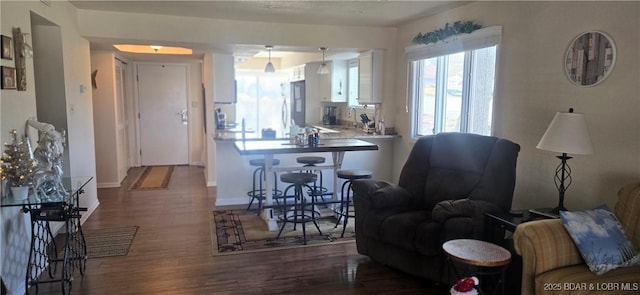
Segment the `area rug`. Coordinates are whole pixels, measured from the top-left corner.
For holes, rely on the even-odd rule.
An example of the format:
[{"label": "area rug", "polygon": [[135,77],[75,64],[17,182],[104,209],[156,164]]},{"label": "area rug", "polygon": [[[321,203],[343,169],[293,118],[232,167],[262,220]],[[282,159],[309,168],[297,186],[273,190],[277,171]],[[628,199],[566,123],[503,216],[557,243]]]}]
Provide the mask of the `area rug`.
[{"label": "area rug", "polygon": [[90,230],[83,230],[84,235],[87,248],[87,257],[90,258],[109,257],[114,256],[123,256],[127,255],[130,247],[139,227],[137,226],[129,226],[127,227],[110,228]]},{"label": "area rug", "polygon": [[141,190],[158,189],[162,189],[167,188],[173,172],[175,166],[147,166],[144,170],[133,183],[129,189],[130,190]]},{"label": "area rug", "polygon": [[[293,230],[293,224],[288,222],[279,239],[275,239],[279,231],[269,231],[264,221],[255,212],[239,209],[217,210],[212,212],[212,222],[211,231],[213,251],[213,255],[222,255],[285,249],[296,247],[318,246],[350,242],[355,242],[354,218],[350,218],[344,237],[340,237],[342,230],[342,222],[335,229],[336,218],[332,216],[324,217],[317,221],[322,232],[321,236],[312,222],[306,223],[306,231],[307,245],[303,244],[302,229],[302,224],[297,224],[296,230]],[[282,224],[278,222],[278,230]]]}]

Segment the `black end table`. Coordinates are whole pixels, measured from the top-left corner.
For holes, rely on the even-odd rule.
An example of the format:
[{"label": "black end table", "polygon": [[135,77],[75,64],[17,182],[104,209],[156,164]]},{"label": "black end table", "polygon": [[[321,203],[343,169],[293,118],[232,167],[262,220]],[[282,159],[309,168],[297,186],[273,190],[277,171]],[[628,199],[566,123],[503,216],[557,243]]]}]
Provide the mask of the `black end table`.
[{"label": "black end table", "polygon": [[519,224],[535,220],[548,219],[549,217],[532,213],[528,210],[523,210],[509,213],[491,213],[485,212],[485,227],[484,232],[486,241],[499,245],[509,250],[512,254],[512,262],[510,267],[513,271],[507,272],[506,287],[506,294],[519,294],[521,289],[522,259],[515,251],[513,243],[512,236]]}]

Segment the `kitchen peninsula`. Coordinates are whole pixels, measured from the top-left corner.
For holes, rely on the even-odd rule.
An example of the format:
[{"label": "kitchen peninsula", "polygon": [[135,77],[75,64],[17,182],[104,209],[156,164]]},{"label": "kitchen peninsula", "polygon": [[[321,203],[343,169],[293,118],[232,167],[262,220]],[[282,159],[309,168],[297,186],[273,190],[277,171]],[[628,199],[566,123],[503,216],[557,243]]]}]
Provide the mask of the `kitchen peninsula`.
[{"label": "kitchen peninsula", "polygon": [[[246,195],[252,185],[252,174],[255,167],[249,166],[249,159],[263,159],[263,155],[241,155],[233,144],[242,137],[238,134],[231,133],[218,138],[214,135],[216,147],[216,155],[217,193],[216,206],[248,204],[250,198]],[[374,178],[384,180],[391,181],[392,173],[393,144],[398,135],[384,135],[365,133],[361,129],[347,128],[336,129],[337,132],[324,132],[320,134],[320,143],[329,139],[348,139],[353,138],[360,139],[378,146],[378,150],[365,150],[346,154],[342,162],[342,169],[366,169],[372,171]],[[295,167],[303,165],[297,163],[296,158],[301,154],[278,154],[273,157],[279,159],[282,167]],[[333,165],[331,152],[313,152],[303,154],[307,156],[318,156],[325,157],[328,163]],[[333,188],[333,177],[329,176],[330,171],[325,171],[325,187]]]},{"label": "kitchen peninsula", "polygon": [[[323,172],[327,169],[331,169],[333,188],[333,201],[338,201],[337,172],[341,169],[344,158],[346,152],[363,151],[374,151],[379,149],[377,145],[364,140],[349,138],[334,138],[332,139],[325,139],[322,143],[306,145],[299,145],[292,143],[288,140],[235,140],[234,145],[240,155],[247,155],[260,156],[264,157],[265,169],[265,188],[266,193],[265,197],[266,205],[274,205],[271,192],[273,188],[270,186],[274,176],[272,172],[277,171],[281,171],[284,173],[300,169],[300,165],[274,167],[270,164],[273,160],[275,155],[295,154],[301,156],[300,154],[319,153],[330,152],[332,161],[330,165],[314,165],[314,170]],[[267,208],[260,214],[267,224],[270,230],[277,230],[276,218],[273,213],[273,208]]]}]

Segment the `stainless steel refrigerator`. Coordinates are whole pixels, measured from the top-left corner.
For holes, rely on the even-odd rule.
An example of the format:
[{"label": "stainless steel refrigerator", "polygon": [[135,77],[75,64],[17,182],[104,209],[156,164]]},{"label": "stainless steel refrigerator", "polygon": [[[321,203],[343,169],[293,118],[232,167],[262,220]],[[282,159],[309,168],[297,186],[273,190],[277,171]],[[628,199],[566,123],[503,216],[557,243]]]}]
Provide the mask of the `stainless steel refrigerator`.
[{"label": "stainless steel refrigerator", "polygon": [[298,81],[294,82],[291,82],[291,99],[292,97],[291,106],[292,104],[291,111],[291,116],[294,124],[301,127],[305,126],[305,81]]}]

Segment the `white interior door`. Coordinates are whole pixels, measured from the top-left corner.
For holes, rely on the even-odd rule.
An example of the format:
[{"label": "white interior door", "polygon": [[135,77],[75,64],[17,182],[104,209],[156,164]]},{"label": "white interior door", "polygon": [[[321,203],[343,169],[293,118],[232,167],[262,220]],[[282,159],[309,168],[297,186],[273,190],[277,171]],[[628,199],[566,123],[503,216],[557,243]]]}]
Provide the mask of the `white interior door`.
[{"label": "white interior door", "polygon": [[189,138],[188,139],[187,69],[186,65],[148,64],[137,64],[139,101],[141,164],[145,166],[160,165],[175,165],[188,164]]},{"label": "white interior door", "polygon": [[125,69],[126,65],[120,61],[116,60],[115,64],[116,80],[115,78],[116,96],[116,126],[117,156],[118,180],[122,180],[126,177],[129,165],[128,145],[129,147],[127,128],[128,130],[128,124],[126,115],[125,90]]}]

